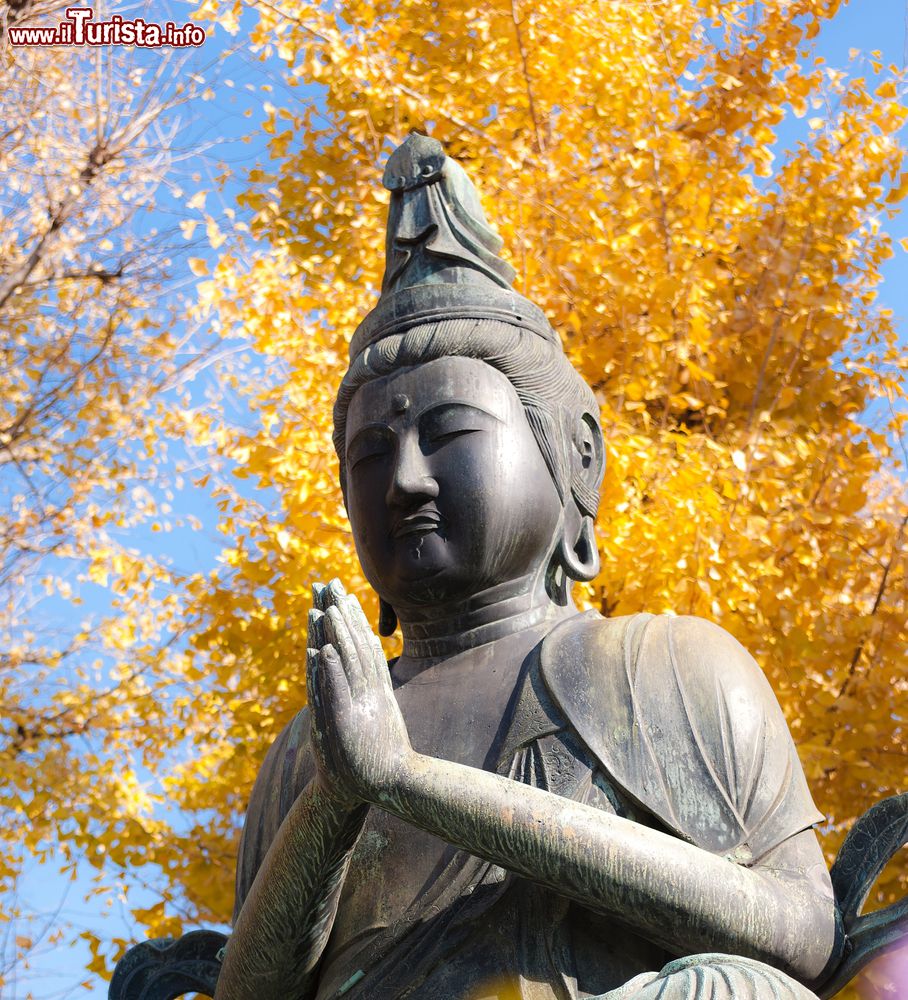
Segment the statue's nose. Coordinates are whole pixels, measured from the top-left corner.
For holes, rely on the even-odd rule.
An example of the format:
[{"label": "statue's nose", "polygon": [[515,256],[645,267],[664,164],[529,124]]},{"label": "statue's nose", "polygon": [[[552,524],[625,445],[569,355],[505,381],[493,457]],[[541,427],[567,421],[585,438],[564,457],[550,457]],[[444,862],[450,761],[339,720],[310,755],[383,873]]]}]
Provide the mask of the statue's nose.
[{"label": "statue's nose", "polygon": [[439,486],[433,475],[428,457],[423,453],[417,435],[404,434],[399,439],[394,468],[386,499],[390,507],[412,506],[415,500],[422,498],[433,499],[439,495]]}]

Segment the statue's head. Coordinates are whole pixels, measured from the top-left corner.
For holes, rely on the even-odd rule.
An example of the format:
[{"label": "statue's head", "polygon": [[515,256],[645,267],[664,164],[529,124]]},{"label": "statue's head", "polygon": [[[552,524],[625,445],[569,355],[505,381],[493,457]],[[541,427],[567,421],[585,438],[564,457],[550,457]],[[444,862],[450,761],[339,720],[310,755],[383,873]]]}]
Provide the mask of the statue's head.
[{"label": "statue's head", "polygon": [[389,159],[383,183],[392,191],[388,225],[386,272],[380,301],[355,332],[350,348],[350,364],[334,404],[335,435],[345,499],[363,571],[384,602],[384,631],[388,632],[391,607],[462,601],[482,592],[543,581],[553,601],[565,603],[573,580],[591,580],[600,567],[593,529],[605,459],[598,410],[592,391],[567,360],[558,337],[540,309],[510,288],[515,272],[497,255],[502,243],[486,222],[475,191],[461,168],[445,156],[439,142],[414,133]]}]

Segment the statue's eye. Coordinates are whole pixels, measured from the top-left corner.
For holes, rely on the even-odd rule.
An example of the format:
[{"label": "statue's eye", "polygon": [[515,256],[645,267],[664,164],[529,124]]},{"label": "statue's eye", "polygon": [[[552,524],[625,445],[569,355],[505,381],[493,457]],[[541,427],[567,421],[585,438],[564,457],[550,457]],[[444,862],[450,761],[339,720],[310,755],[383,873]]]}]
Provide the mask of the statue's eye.
[{"label": "statue's eye", "polygon": [[348,468],[352,469],[370,460],[390,454],[393,450],[393,444],[388,428],[368,427],[358,433],[351,442],[347,449],[346,459]]},{"label": "statue's eye", "polygon": [[423,447],[438,446],[453,438],[486,429],[494,418],[477,408],[464,404],[447,404],[433,408],[422,415],[419,422],[420,440]]}]

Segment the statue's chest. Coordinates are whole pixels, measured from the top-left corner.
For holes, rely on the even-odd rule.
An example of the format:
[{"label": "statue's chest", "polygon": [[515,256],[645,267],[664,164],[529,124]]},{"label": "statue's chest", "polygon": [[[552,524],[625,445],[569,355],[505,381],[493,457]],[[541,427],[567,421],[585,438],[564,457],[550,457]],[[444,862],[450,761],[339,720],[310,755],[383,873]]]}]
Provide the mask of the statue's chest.
[{"label": "statue's chest", "polygon": [[502,726],[508,707],[508,691],[502,692],[485,683],[473,683],[471,678],[465,677],[455,684],[450,683],[408,691],[399,699],[413,748],[419,753],[479,768],[494,770],[497,762],[496,748],[500,742]]},{"label": "statue's chest", "polygon": [[[491,658],[480,649],[467,660],[456,661],[450,671],[425,672],[397,689],[396,696],[405,718],[412,745],[418,752],[479,768],[495,769],[508,721],[524,654],[514,663],[506,657]],[[443,841],[377,808],[372,808],[352,859],[327,955],[328,968],[336,962],[347,963],[350,953],[358,953],[377,931],[392,925],[432,892],[436,881],[454,856],[456,850]]]},{"label": "statue's chest", "polygon": [[509,721],[515,690],[527,651],[521,646],[510,648],[507,643],[498,643],[473,650],[427,669],[397,689],[396,696],[406,722],[412,745],[419,753],[489,770],[495,769],[500,745]]}]

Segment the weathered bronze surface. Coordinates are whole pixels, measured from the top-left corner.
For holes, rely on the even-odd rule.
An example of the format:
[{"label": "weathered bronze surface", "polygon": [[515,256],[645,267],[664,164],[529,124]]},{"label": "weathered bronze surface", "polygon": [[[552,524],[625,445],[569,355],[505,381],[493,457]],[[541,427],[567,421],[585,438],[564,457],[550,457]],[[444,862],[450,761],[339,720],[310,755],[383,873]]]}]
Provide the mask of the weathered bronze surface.
[{"label": "weathered bronze surface", "polygon": [[329,1000],[333,998],[472,1000],[804,998],[832,995],[875,953],[906,934],[908,905],[866,918],[858,915],[869,886],[906,837],[907,797],[889,799],[858,824],[830,878],[812,828],[819,821],[780,707],[755,662],[727,632],[702,619],[641,614],[613,620],[578,611],[570,594],[574,581],[593,579],[600,565],[593,528],[605,458],[597,405],[541,311],[509,287],[513,277],[467,177],[434,140],[414,134],[389,160],[384,183],[392,191],[383,298],[355,333],[335,410],[335,436],[348,512],[363,572],[381,598],[381,632],[402,628],[404,653],[390,666],[358,603],[337,581],[316,589],[309,625],[309,703],[271,748],[250,801],[238,863],[235,923],[217,983],[216,1000]]}]

